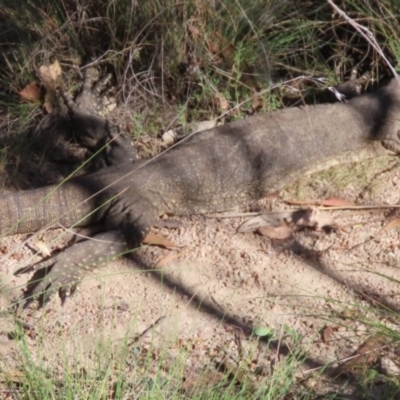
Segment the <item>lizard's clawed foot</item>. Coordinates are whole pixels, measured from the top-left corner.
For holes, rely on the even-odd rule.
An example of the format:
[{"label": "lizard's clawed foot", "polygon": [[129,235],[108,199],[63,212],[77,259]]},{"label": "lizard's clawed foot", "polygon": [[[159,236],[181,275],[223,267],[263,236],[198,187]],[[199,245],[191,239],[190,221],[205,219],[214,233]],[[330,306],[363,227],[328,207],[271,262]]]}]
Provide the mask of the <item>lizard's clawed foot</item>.
[{"label": "lizard's clawed foot", "polygon": [[88,67],[84,71],[84,77],[81,92],[77,95],[75,101],[71,96],[62,86],[61,89],[61,94],[70,112],[79,112],[83,114],[104,117],[105,115],[107,105],[106,96],[110,89],[108,87],[111,80],[111,75],[109,74],[102,77],[95,83],[94,68]]},{"label": "lizard's clawed foot", "polygon": [[108,91],[105,89],[111,78],[110,74],[105,76],[94,83],[93,68],[86,68],[84,72],[84,79],[81,91],[74,101],[64,88],[61,88],[61,93],[68,107],[71,117],[73,133],[76,139],[81,145],[90,150],[95,157],[93,164],[95,169],[99,169],[104,166],[108,165],[112,165],[123,162],[130,162],[136,159],[136,153],[131,144],[130,136],[122,132],[118,126],[111,123],[103,117],[106,106],[104,93]]},{"label": "lizard's clawed foot", "polygon": [[[81,163],[90,159],[90,163],[86,165],[85,170],[92,172],[106,166],[134,161],[137,157],[134,149],[131,144],[131,137],[126,133],[121,131],[119,127],[111,123],[105,116],[107,108],[109,108],[110,102],[105,95],[108,91],[107,87],[111,78],[108,74],[95,82],[93,68],[85,68],[82,89],[74,100],[61,84],[60,93],[65,104],[46,116],[42,120],[36,130],[36,135],[52,162],[63,163]],[[68,113],[64,111],[67,105]],[[60,108],[64,110],[60,112]]]},{"label": "lizard's clawed foot", "polygon": [[75,292],[78,284],[88,272],[105,265],[112,259],[127,252],[127,246],[122,234],[117,231],[112,231],[100,234],[91,239],[77,243],[70,247],[44,261],[38,263],[30,267],[20,269],[15,272],[16,275],[23,273],[35,271],[28,284],[22,300],[24,309],[35,299],[39,299],[39,303],[42,307],[49,299],[51,294],[58,291],[63,305],[68,296]]}]

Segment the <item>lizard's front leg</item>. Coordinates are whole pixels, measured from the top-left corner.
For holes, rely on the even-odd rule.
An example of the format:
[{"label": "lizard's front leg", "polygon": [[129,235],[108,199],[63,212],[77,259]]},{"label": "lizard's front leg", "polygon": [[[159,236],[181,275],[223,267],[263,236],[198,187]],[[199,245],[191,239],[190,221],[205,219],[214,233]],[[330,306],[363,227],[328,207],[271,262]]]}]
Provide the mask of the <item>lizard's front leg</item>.
[{"label": "lizard's front leg", "polygon": [[58,291],[63,304],[67,297],[75,291],[79,282],[88,272],[107,264],[111,260],[126,253],[128,250],[124,236],[118,231],[111,231],[105,233],[99,234],[92,238],[75,244],[55,255],[30,267],[18,269],[15,273],[17,275],[23,273],[35,271],[32,277],[29,281],[23,297],[24,303],[24,307],[28,306],[35,298],[39,298],[40,305],[44,305],[47,302],[51,294]]}]

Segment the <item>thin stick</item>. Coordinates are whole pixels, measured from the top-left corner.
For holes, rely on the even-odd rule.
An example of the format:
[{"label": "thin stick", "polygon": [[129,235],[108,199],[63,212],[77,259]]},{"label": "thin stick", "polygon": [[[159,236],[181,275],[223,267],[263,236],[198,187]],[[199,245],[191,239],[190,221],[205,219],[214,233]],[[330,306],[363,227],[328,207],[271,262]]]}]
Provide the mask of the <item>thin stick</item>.
[{"label": "thin stick", "polygon": [[[365,210],[388,209],[393,209],[400,208],[400,204],[388,205],[365,205],[343,206],[332,207],[315,204],[303,204],[301,205],[297,204],[300,208],[296,208],[281,210],[265,211],[242,213],[232,213],[212,214],[208,214],[202,215],[208,218],[215,218],[219,219],[228,218],[237,218],[264,215],[284,214],[297,211],[303,210],[312,207],[317,207],[319,210],[324,211],[352,210]],[[290,205],[290,201],[288,204]]]},{"label": "thin stick", "polygon": [[393,75],[400,84],[400,78],[388,59],[387,59],[379,45],[376,40],[372,32],[367,28],[359,24],[352,19],[343,11],[336,5],[334,4],[332,0],[326,0],[338,14],[342,17],[352,26],[353,26],[356,31],[373,47],[382,58],[385,62],[393,74]]}]

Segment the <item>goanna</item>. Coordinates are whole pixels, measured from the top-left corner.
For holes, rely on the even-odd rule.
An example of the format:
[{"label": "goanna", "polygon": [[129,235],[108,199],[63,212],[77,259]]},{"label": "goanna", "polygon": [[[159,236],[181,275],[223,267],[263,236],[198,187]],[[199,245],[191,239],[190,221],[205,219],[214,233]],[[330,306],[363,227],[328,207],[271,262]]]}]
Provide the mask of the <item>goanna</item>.
[{"label": "goanna", "polygon": [[243,120],[216,127],[191,136],[176,146],[151,160],[143,162],[136,161],[124,141],[116,140],[118,129],[103,118],[69,100],[72,121],[78,128],[82,141],[96,149],[111,138],[111,164],[93,173],[72,179],[64,184],[0,196],[0,231],[3,235],[36,231],[58,222],[65,226],[86,226],[100,222],[105,224],[106,232],[87,241],[78,243],[37,266],[51,269],[47,276],[32,290],[32,296],[61,288],[61,296],[64,297],[86,270],[102,264],[110,257],[139,246],[155,219],[163,214],[184,215],[222,212],[240,208],[264,196],[269,192],[316,167],[324,168],[337,163],[372,157],[389,152],[397,154],[399,149],[400,85],[393,79],[388,85],[372,93],[357,97],[348,102],[288,109],[249,117]]}]

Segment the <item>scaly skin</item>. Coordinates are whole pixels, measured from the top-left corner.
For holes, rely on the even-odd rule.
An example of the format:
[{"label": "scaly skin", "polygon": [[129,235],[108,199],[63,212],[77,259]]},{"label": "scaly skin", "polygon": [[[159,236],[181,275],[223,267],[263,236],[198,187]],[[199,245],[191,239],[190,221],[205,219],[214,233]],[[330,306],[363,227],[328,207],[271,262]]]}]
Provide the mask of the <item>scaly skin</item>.
[{"label": "scaly skin", "polygon": [[[388,149],[398,154],[399,145],[400,87],[394,79],[388,86],[373,93],[355,98],[347,104],[340,103],[284,110],[256,116],[205,131],[190,137],[171,150],[141,165],[124,162],[67,182],[52,195],[44,199],[38,209],[21,221],[21,216],[26,208],[33,207],[37,200],[44,197],[53,187],[22,193],[14,193],[0,197],[0,228],[3,233],[22,232],[39,229],[57,220],[66,226],[78,221],[80,226],[104,221],[108,230],[116,230],[123,233],[129,248],[139,245],[155,218],[164,213],[179,215],[201,214],[227,211],[239,208],[263,196],[297,176],[344,161],[351,161],[383,154]],[[71,262],[74,252],[69,252],[70,263],[57,261],[62,267],[52,269],[48,279],[38,285],[34,293],[49,288],[49,282],[65,285],[78,276],[74,271],[80,268],[75,259]],[[98,210],[88,217],[88,212]]]}]

